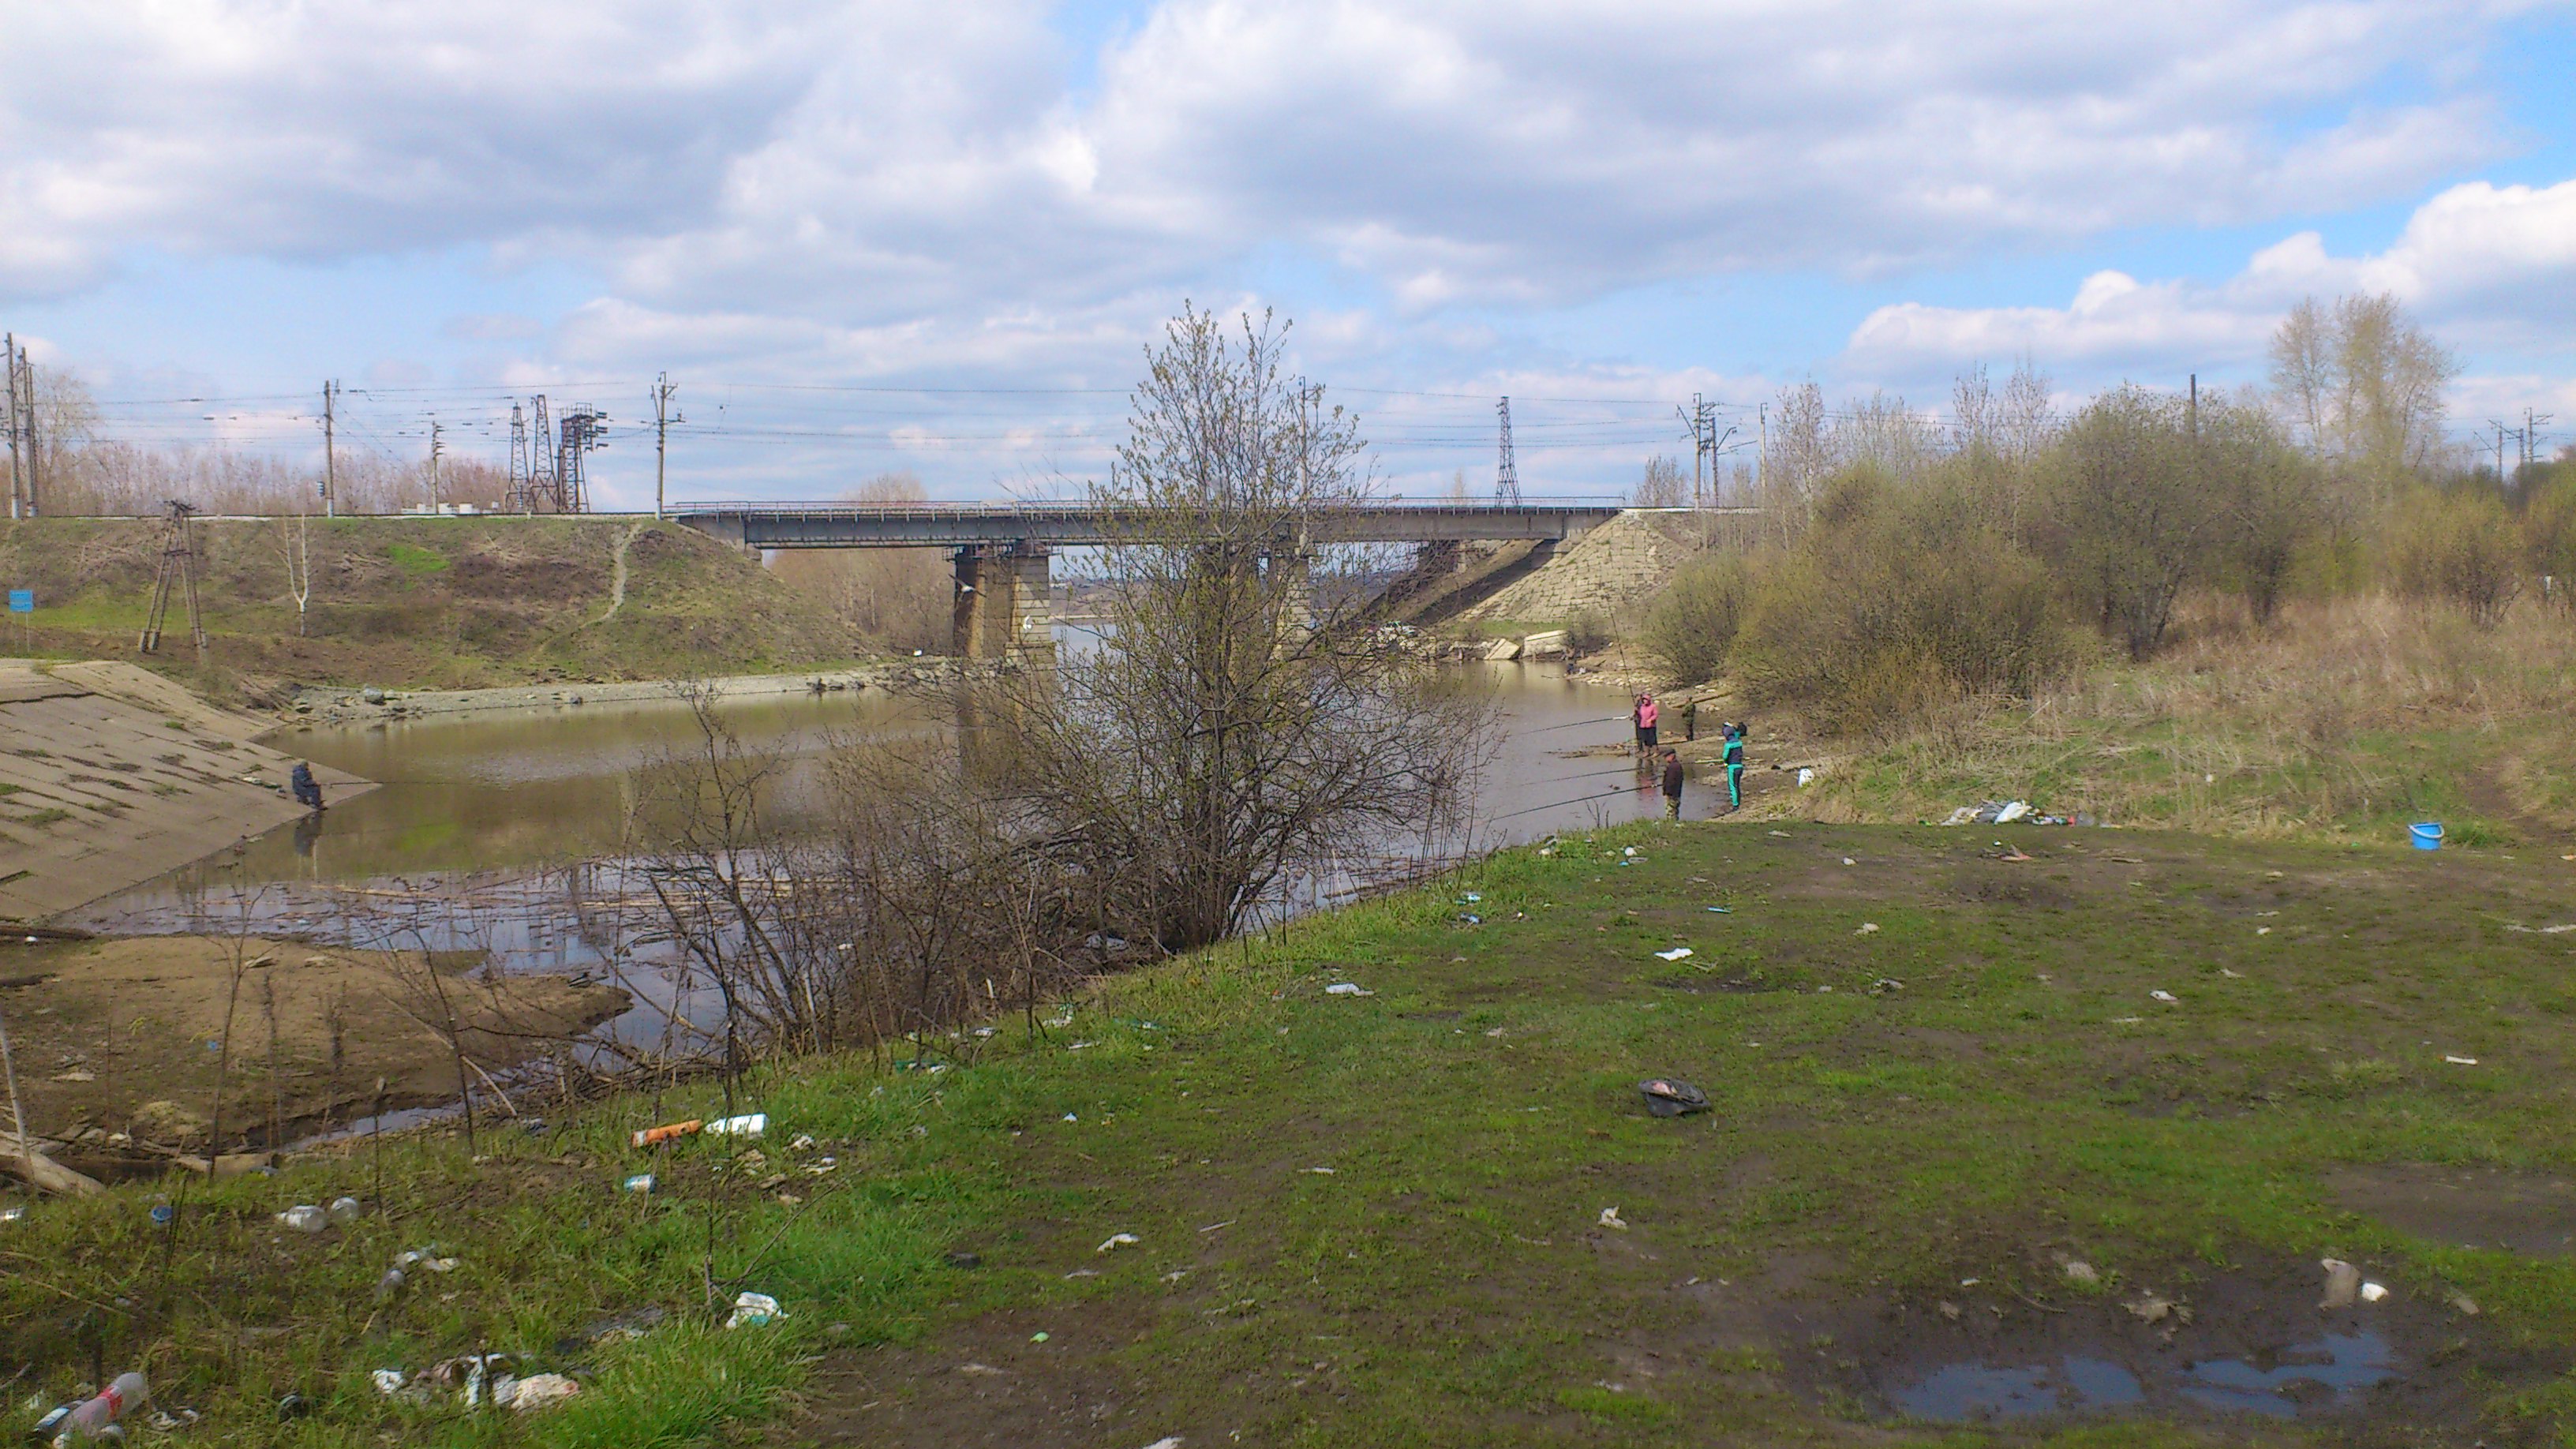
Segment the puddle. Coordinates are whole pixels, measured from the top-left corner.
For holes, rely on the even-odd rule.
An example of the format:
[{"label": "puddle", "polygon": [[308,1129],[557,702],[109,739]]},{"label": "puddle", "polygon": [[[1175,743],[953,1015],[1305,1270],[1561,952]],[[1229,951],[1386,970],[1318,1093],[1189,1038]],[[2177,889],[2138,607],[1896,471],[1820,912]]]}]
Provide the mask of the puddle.
[{"label": "puddle", "polygon": [[2397,1354],[2386,1339],[2374,1331],[2328,1335],[2266,1355],[2197,1361],[2175,1360],[2138,1372],[2112,1359],[2074,1354],[2040,1365],[1999,1367],[1976,1363],[1949,1363],[1888,1394],[1890,1405],[1909,1417],[1938,1422],[1968,1423],[2062,1415],[2114,1414],[2174,1398],[2224,1413],[2247,1412],[2285,1418],[2306,1412],[2333,1413],[2354,1407],[2362,1390],[2398,1377]]},{"label": "puddle", "polygon": [[2382,1336],[2368,1332],[2330,1336],[2281,1352],[2274,1367],[2266,1371],[2242,1360],[2219,1360],[2193,1365],[2184,1396],[2207,1407],[2288,1417],[2307,1409],[2331,1410],[2351,1406],[2358,1390],[2397,1377],[2394,1351]]}]

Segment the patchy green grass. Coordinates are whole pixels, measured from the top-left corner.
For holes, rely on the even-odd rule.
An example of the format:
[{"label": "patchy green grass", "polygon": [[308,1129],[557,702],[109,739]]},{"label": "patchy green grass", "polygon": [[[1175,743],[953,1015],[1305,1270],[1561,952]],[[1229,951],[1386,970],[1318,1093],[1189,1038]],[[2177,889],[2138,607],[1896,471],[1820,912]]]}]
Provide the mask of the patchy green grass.
[{"label": "patchy green grass", "polygon": [[[941,1070],[888,1071],[864,1058],[780,1064],[742,1084],[771,1122],[755,1167],[726,1139],[634,1152],[629,1129],[726,1108],[711,1087],[573,1111],[542,1135],[485,1124],[478,1163],[452,1133],[388,1139],[383,1209],[349,1231],[297,1237],[267,1218],[289,1203],[375,1195],[367,1149],[307,1156],[280,1178],[196,1186],[173,1235],[152,1228],[140,1186],[95,1203],[41,1203],[0,1242],[0,1346],[55,1395],[84,1375],[83,1319],[100,1325],[109,1371],[141,1363],[210,1443],[694,1444],[744,1434],[724,1424],[802,1405],[768,1432],[773,1443],[1271,1444],[2296,1443],[2565,1443],[2576,1420],[2576,1262],[2351,1207],[2328,1183],[2349,1164],[2426,1164],[2547,1184],[2576,1166],[2563,1074],[2576,940],[2566,864],[2117,832],[1642,826],[1495,858],[1454,881],[1105,984],[1036,1036],[1017,1018],[931,1054]],[[2317,1333],[2322,1256],[2349,1258],[2394,1292],[2355,1321],[2389,1336],[2402,1372],[2366,1412],[2286,1420],[2194,1410],[2161,1384],[2153,1413],[2005,1430],[1906,1423],[1889,1398],[1941,1364],[2097,1352],[2171,1379],[2185,1360],[2281,1352]],[[592,1374],[590,1391],[544,1418],[469,1420],[451,1404],[388,1406],[364,1375],[481,1348]],[[380,1307],[369,1288],[394,1252],[435,1242],[461,1262]],[[1644,1114],[1634,1084],[1666,1073],[1701,1085],[1714,1110],[1674,1121]],[[635,1342],[584,1346],[584,1324],[647,1304],[673,1316]],[[738,1288],[778,1295],[791,1317],[762,1330],[714,1327]],[[2149,1289],[2195,1310],[2169,1343],[2126,1307]],[[322,1400],[317,1416],[280,1429],[269,1406],[287,1391]],[[623,1175],[650,1170],[661,1191],[621,1193]]]},{"label": "patchy green grass", "polygon": [[384,550],[386,557],[406,574],[416,578],[445,571],[452,566],[449,558],[436,550],[401,541],[387,543]]},{"label": "patchy green grass", "polygon": [[[309,521],[315,589],[301,617],[286,588],[281,521],[212,520],[197,525],[198,589],[208,648],[202,665],[194,649],[133,654],[159,555],[158,521],[72,518],[0,521],[0,575],[28,580],[48,603],[25,619],[27,652],[49,658],[123,658],[186,678],[206,693],[229,695],[244,678],[410,688],[459,688],[583,679],[677,678],[822,667],[849,662],[862,645],[820,607],[736,549],[673,524],[617,518],[486,518],[367,517]],[[626,604],[605,623],[620,547],[627,557]]]}]

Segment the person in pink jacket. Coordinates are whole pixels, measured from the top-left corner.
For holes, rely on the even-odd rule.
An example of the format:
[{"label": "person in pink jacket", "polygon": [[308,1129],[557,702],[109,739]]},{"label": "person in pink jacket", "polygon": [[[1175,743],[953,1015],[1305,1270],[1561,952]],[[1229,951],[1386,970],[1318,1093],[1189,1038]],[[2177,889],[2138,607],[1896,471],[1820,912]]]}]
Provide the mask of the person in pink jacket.
[{"label": "person in pink jacket", "polygon": [[1650,694],[1640,693],[1632,715],[1636,733],[1636,748],[1642,760],[1651,760],[1657,745],[1659,712],[1657,704]]}]

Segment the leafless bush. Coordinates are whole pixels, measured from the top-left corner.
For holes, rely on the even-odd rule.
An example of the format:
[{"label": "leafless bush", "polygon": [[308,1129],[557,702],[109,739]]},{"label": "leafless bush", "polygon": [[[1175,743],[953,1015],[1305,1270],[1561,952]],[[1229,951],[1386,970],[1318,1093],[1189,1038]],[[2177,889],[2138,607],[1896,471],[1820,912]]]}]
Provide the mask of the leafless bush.
[{"label": "leafless bush", "polygon": [[744,747],[725,725],[710,691],[693,688],[688,697],[699,727],[693,750],[655,772],[652,826],[666,842],[651,852],[642,872],[693,975],[722,998],[721,1045],[728,1072],[761,1053],[870,1047],[908,1035],[922,1051],[933,1037],[967,1017],[1015,1004],[1029,1011],[1097,952],[1085,946],[1091,913],[1079,905],[1064,856],[993,796],[968,786],[955,752],[836,742],[814,788],[823,798],[821,829],[793,829],[769,805],[785,767],[780,756]]}]

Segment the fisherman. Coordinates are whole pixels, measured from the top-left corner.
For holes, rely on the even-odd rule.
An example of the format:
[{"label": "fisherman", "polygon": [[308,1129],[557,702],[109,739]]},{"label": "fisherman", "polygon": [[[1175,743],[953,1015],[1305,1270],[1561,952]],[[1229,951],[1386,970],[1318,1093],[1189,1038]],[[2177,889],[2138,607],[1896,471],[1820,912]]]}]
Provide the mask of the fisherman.
[{"label": "fisherman", "polygon": [[1728,800],[1727,813],[1732,813],[1741,806],[1742,778],[1745,766],[1744,743],[1744,726],[1739,722],[1729,722],[1725,728],[1723,761],[1726,769]]},{"label": "fisherman", "polygon": [[1658,707],[1650,693],[1639,693],[1632,715],[1635,728],[1636,746],[1641,762],[1652,758],[1657,744]]},{"label": "fisherman", "polygon": [[1684,768],[1675,750],[1668,748],[1662,751],[1662,790],[1665,800],[1665,819],[1677,823],[1681,817],[1681,806],[1686,777]]},{"label": "fisherman", "polygon": [[319,812],[325,808],[320,788],[307,762],[299,761],[293,767],[290,777],[291,792],[296,802],[312,811]]}]

